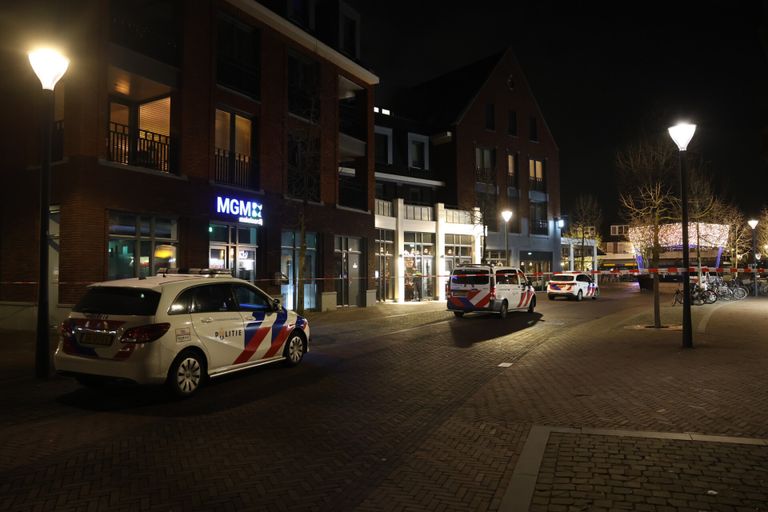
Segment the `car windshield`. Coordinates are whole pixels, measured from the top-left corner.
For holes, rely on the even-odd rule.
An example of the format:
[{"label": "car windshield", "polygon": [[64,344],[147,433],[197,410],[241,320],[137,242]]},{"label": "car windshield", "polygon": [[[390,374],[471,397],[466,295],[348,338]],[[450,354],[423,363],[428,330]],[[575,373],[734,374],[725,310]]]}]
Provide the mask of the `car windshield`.
[{"label": "car windshield", "polygon": [[490,280],[489,271],[485,269],[462,268],[453,270],[451,277],[451,283],[461,285],[488,285]]},{"label": "car windshield", "polygon": [[557,274],[552,277],[551,281],[560,282],[573,282],[576,276],[570,275],[561,274]]},{"label": "car windshield", "polygon": [[161,294],[155,291],[141,288],[96,286],[88,289],[85,295],[73,309],[74,312],[122,315],[149,316],[155,315]]}]

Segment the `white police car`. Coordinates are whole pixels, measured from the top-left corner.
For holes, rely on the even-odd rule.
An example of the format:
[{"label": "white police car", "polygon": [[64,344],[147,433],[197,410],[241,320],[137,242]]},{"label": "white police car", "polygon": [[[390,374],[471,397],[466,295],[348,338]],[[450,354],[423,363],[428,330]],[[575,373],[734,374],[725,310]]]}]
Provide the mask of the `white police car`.
[{"label": "white police car", "polygon": [[58,373],[75,376],[82,385],[95,386],[112,379],[128,380],[141,384],[166,383],[174,393],[182,397],[192,395],[206,379],[273,362],[283,361],[290,366],[298,364],[308,349],[310,330],[306,319],[284,309],[278,301],[246,281],[213,272],[204,275],[182,274],[165,274],[146,278],[109,281],[92,285],[61,326],[59,342],[55,355],[55,366]]},{"label": "white police car", "polygon": [[563,273],[558,273],[553,275],[547,286],[547,294],[549,299],[552,300],[559,296],[580,301],[585,297],[598,298],[600,293],[598,285],[594,281],[588,273],[580,272],[567,272]]},{"label": "white police car", "polygon": [[505,318],[508,311],[526,311],[533,314],[536,304],[536,297],[534,288],[521,270],[513,267],[487,265],[479,264],[477,265],[464,265],[455,269],[451,273],[450,280],[447,284],[447,309],[453,311],[456,317],[460,317],[467,313],[476,311],[497,313],[501,318]]}]

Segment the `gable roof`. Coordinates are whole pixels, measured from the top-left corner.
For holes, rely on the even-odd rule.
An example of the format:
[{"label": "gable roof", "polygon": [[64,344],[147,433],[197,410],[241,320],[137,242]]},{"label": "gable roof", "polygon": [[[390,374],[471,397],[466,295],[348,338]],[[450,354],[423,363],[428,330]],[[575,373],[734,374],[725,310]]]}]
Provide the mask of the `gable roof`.
[{"label": "gable roof", "polygon": [[438,129],[456,124],[472,102],[499,62],[506,52],[505,50],[432,79],[427,82],[405,90],[399,94],[395,101],[397,108],[405,112],[409,117],[422,120],[428,124]]}]

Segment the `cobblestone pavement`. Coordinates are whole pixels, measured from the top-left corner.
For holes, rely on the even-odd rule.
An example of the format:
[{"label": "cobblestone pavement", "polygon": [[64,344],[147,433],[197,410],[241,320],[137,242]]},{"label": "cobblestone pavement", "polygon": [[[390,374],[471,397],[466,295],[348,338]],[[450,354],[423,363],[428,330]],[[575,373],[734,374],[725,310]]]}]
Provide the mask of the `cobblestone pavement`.
[{"label": "cobblestone pavement", "polygon": [[[438,303],[391,305],[310,315],[314,349],[297,369],[271,367],[218,379],[193,399],[176,402],[158,388],[115,387],[103,393],[79,388],[69,378],[38,382],[26,377],[23,368],[31,362],[31,334],[0,333],[0,367],[4,373],[0,424],[0,510],[403,510],[510,510],[508,496],[516,469],[528,463],[523,452],[534,428],[587,428],[676,433],[688,432],[762,440],[768,438],[768,399],[764,387],[768,355],[764,333],[768,323],[768,302],[761,299],[694,309],[695,349],[681,350],[679,330],[647,330],[649,299],[632,288],[607,287],[599,301],[541,303],[535,315],[516,314],[503,321],[478,316],[455,319]],[[630,506],[636,510],[765,510],[765,446],[561,432],[553,430],[543,447],[531,490],[533,510],[612,510]],[[666,496],[655,472],[678,467],[679,489]],[[679,324],[680,309],[663,306],[665,325]],[[649,480],[613,478],[622,467]],[[610,493],[601,482],[602,469],[608,469]],[[568,459],[586,451],[595,456],[586,461]],[[705,487],[718,495],[698,493]]]}]

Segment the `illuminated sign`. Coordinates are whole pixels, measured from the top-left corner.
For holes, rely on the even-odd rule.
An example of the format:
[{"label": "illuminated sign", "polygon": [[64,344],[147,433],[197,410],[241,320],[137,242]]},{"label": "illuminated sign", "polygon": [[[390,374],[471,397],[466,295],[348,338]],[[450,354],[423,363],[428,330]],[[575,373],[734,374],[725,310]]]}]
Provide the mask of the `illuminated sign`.
[{"label": "illuminated sign", "polygon": [[218,213],[237,217],[239,222],[259,225],[263,225],[262,210],[262,204],[258,202],[238,199],[221,196],[217,196],[216,201],[216,212]]}]

